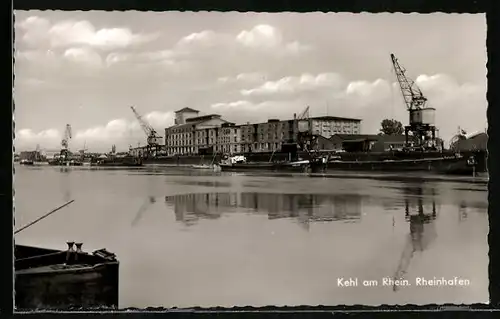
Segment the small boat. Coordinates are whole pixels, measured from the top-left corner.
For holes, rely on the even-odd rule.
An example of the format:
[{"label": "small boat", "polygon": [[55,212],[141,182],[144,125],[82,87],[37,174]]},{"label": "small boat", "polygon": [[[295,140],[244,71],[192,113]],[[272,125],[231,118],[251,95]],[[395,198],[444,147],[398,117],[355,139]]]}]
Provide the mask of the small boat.
[{"label": "small boat", "polygon": [[66,251],[15,244],[15,302],[16,310],[52,309],[85,308],[101,308],[118,309],[118,302],[119,262],[114,254],[104,249],[95,250],[92,254],[82,251],[82,243],[67,242],[68,247]]},{"label": "small boat", "polygon": [[[195,169],[213,170],[215,170],[217,167],[218,166],[214,164],[215,159],[217,155],[217,153],[214,153],[210,164],[205,164],[201,163],[198,165],[192,165],[191,167]],[[203,161],[203,155],[201,161],[202,163]]]},{"label": "small boat", "polygon": [[20,165],[34,165],[34,161],[32,160],[24,159],[20,161]]}]

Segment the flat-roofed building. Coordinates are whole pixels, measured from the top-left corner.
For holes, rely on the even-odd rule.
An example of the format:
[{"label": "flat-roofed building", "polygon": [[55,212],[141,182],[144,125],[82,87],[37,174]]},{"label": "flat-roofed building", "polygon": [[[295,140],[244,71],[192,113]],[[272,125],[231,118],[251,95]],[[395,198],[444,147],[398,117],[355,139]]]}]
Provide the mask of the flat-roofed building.
[{"label": "flat-roofed building", "polygon": [[242,152],[241,143],[241,127],[232,123],[223,123],[219,129],[219,131],[216,148],[215,149],[216,152],[220,152],[226,154],[236,154]]},{"label": "flat-roofed building", "polygon": [[165,149],[167,155],[188,155],[199,154],[200,150],[209,148],[215,146],[217,143],[218,128],[224,123],[228,123],[228,121],[222,119],[220,115],[216,114],[211,114],[202,116],[198,116],[198,111],[189,108],[185,108],[176,112],[176,116],[175,125],[165,129]]},{"label": "flat-roofed building", "polygon": [[361,130],[361,120],[359,119],[341,117],[327,116],[323,116],[319,117],[314,117],[310,118],[310,133],[314,135],[319,135],[328,138],[335,134],[360,134]]},{"label": "flat-roofed building", "polygon": [[271,119],[264,123],[250,124],[241,125],[241,147],[243,152],[268,152],[279,151],[284,143],[289,142],[294,140],[295,132],[296,132],[295,127],[294,120],[285,120]]}]

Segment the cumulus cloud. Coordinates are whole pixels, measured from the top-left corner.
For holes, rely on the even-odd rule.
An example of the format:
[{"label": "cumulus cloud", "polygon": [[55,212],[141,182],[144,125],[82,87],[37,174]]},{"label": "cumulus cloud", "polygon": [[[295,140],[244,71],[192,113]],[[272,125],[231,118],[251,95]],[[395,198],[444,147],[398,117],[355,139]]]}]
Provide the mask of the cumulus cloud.
[{"label": "cumulus cloud", "polygon": [[255,110],[263,107],[267,104],[265,103],[254,103],[249,101],[243,100],[238,100],[240,101],[215,103],[211,105],[211,108],[226,112],[232,109],[235,110],[239,111],[244,110]]},{"label": "cumulus cloud", "polygon": [[54,51],[49,49],[50,50],[16,50],[14,55],[15,59],[15,63],[26,61],[31,62],[43,62],[45,66],[48,64],[53,66],[59,62],[59,57]]},{"label": "cumulus cloud", "polygon": [[[113,119],[106,124],[77,130],[73,132],[73,136],[70,142],[70,149],[75,151],[82,148],[85,143],[91,151],[108,151],[114,143],[118,150],[128,150],[129,145],[136,146],[138,142],[145,146],[146,138],[145,133],[136,119]],[[15,139],[16,149],[23,150],[34,149],[38,144],[43,149],[50,149],[59,148],[62,137],[62,131],[55,129],[49,129],[36,132],[30,129],[22,129],[17,131]],[[144,115],[144,119],[157,130],[158,134],[164,136],[163,128],[173,125],[174,114],[171,112],[161,112],[155,111]]]},{"label": "cumulus cloud", "polygon": [[87,66],[94,67],[100,67],[102,64],[102,60],[100,55],[94,51],[87,48],[69,48],[64,51],[63,57],[73,62],[81,63]]},{"label": "cumulus cloud", "polygon": [[63,21],[53,24],[47,19],[36,16],[31,16],[20,22],[18,25],[23,34],[20,39],[30,45],[38,46],[42,44],[47,44],[52,47],[69,47],[77,45],[82,45],[94,47],[107,50],[119,48],[125,48],[134,45],[154,40],[158,36],[150,34],[146,35],[133,33],[129,28],[106,28],[96,29],[88,20],[77,21],[71,20]]},{"label": "cumulus cloud", "polygon": [[205,56],[214,59],[218,57],[225,57],[219,53],[224,52],[230,55],[240,50],[244,51],[250,49],[254,52],[262,52],[281,55],[286,54],[298,54],[311,49],[311,47],[300,43],[296,41],[290,42],[284,42],[280,31],[275,27],[268,25],[259,25],[250,30],[241,32],[236,36],[225,33],[220,33],[210,30],[203,30],[199,32],[192,33],[179,39],[171,48],[159,51],[135,53],[111,53],[107,58],[108,63],[128,61],[147,61],[151,62],[167,60],[173,62],[184,59],[191,59],[201,58]]},{"label": "cumulus cloud", "polygon": [[182,56],[179,53],[172,50],[161,50],[157,51],[135,53],[113,52],[108,54],[105,59],[105,62],[108,67],[113,66],[120,67],[124,65],[139,64],[146,64],[155,63],[158,65],[170,66],[178,64],[181,64],[182,61],[177,61],[177,59]]},{"label": "cumulus cloud", "polygon": [[36,132],[30,129],[21,129],[16,132],[15,137],[14,144],[17,149],[34,149],[38,145],[44,145],[44,147],[50,148],[59,147],[61,140],[61,133],[56,129],[48,129]]},{"label": "cumulus cloud", "polygon": [[178,49],[187,49],[191,48],[194,49],[213,46],[220,44],[226,38],[223,34],[219,34],[211,30],[202,30],[204,31],[192,33],[188,35],[183,37],[177,42],[176,47]]},{"label": "cumulus cloud", "polygon": [[294,54],[303,52],[312,49],[310,46],[302,45],[298,41],[290,42],[285,42],[282,33],[276,28],[270,25],[262,24],[256,26],[249,30],[242,30],[236,37],[236,41],[246,47],[258,50],[278,50],[277,53],[290,53]]},{"label": "cumulus cloud", "polygon": [[251,73],[241,73],[235,76],[229,76],[221,77],[217,79],[217,82],[222,83],[252,83],[261,82],[266,78],[266,74],[257,72],[253,72]]},{"label": "cumulus cloud", "polygon": [[245,96],[262,96],[278,94],[299,94],[305,91],[312,91],[326,88],[334,90],[339,88],[343,85],[344,81],[340,75],[333,73],[323,73],[315,76],[310,74],[304,74],[300,76],[291,76],[282,78],[276,81],[268,81],[263,84],[262,85],[252,89],[247,89],[241,90],[241,94]]}]

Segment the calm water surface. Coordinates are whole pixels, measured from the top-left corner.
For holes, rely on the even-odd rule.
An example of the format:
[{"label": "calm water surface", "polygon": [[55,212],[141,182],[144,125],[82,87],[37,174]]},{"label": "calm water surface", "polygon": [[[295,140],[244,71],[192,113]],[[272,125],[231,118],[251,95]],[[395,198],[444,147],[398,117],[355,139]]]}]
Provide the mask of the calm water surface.
[{"label": "calm water surface", "polygon": [[[76,199],[73,204],[15,236],[18,243],[65,249],[67,240],[82,241],[87,251],[105,247],[118,255],[120,262],[120,307],[163,306],[167,307],[296,305],[469,303],[488,302],[488,250],[487,189],[485,185],[447,182],[423,182],[409,183],[356,179],[309,178],[304,176],[278,177],[168,169],[164,168],[131,170],[16,166],[15,185],[16,224],[18,228],[70,199]],[[470,286],[423,287],[414,285],[417,277],[451,279],[455,277],[470,280]],[[398,273],[413,286],[395,288],[381,285],[384,277],[394,277]],[[339,287],[338,278],[358,278],[359,287]],[[377,280],[379,286],[363,287],[362,280]]]}]

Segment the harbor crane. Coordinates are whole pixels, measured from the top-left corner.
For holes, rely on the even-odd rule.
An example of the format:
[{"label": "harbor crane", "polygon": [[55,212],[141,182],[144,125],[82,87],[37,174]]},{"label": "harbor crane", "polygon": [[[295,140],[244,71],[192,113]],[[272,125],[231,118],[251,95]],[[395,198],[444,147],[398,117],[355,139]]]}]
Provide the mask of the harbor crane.
[{"label": "harbor crane", "polygon": [[301,113],[296,117],[298,133],[297,131],[297,140],[298,144],[302,150],[307,152],[311,156],[310,152],[315,148],[316,137],[312,134],[311,127],[309,111],[311,107],[307,106],[302,113]]},{"label": "harbor crane", "polygon": [[435,109],[428,106],[428,100],[414,81],[405,75],[406,69],[401,66],[394,54],[391,54],[391,59],[395,72],[402,94],[405,103],[409,114],[409,125],[405,126],[406,146],[413,146],[409,142],[409,132],[413,136],[412,141],[416,143],[415,147],[424,148],[436,148],[436,128],[434,124],[435,116]]},{"label": "harbor crane", "polygon": [[161,144],[162,137],[158,135],[157,131],[145,120],[143,118],[136,110],[132,105],[131,108],[133,112],[141,127],[145,133],[147,137],[146,151],[145,153],[146,157],[155,156],[158,154],[158,150]]},{"label": "harbor crane", "polygon": [[69,154],[69,142],[72,137],[72,129],[70,124],[66,124],[66,126],[63,138],[61,141],[61,144],[62,148],[60,152],[61,158],[62,156],[65,160],[68,158]]}]

